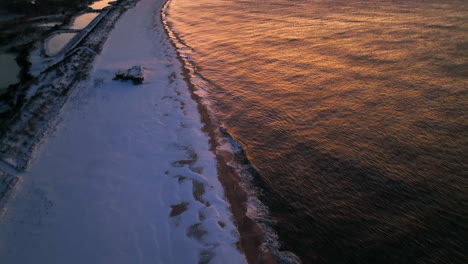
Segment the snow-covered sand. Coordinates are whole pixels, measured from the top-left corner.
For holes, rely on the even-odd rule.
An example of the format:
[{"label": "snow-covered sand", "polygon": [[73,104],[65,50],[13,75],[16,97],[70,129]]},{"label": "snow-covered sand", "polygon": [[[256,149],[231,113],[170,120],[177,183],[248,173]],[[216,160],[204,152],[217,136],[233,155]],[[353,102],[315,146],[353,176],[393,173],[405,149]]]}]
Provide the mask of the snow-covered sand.
[{"label": "snow-covered sand", "polygon": [[[126,12],[117,23],[95,64],[89,80],[78,86],[63,109],[56,126],[39,146],[28,171],[19,175],[20,181],[0,222],[0,263],[8,263],[204,263],[245,263],[244,255],[237,249],[238,233],[232,221],[228,203],[223,199],[223,190],[218,180],[215,156],[209,149],[208,136],[203,132],[199,114],[180,72],[180,63],[161,25],[159,13],[163,0],[141,0],[134,8]],[[112,80],[115,71],[141,64],[145,69],[145,82],[141,85]]]}]

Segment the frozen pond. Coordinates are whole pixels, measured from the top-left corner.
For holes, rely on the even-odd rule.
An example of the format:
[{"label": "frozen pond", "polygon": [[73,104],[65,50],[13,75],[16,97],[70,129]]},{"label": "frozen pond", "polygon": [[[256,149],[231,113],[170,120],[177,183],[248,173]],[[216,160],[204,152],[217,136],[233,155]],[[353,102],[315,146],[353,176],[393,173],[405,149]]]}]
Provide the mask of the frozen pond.
[{"label": "frozen pond", "polygon": [[93,12],[91,13],[86,13],[75,18],[70,28],[71,29],[82,29],[86,27],[95,17],[99,15],[99,13],[95,13]]},{"label": "frozen pond", "polygon": [[78,33],[62,33],[54,35],[48,39],[47,40],[45,46],[47,55],[51,56],[55,55],[65,47],[65,45]]},{"label": "frozen pond", "polygon": [[90,7],[96,10],[102,9],[110,5],[109,4],[109,3],[114,1],[116,0],[100,0],[102,1],[98,1],[94,3],[89,6]]},{"label": "frozen pond", "polygon": [[0,94],[3,93],[4,89],[8,87],[10,85],[19,82],[18,75],[20,71],[20,67],[19,66],[15,60],[16,55],[7,53],[2,53],[4,54],[0,54]]}]

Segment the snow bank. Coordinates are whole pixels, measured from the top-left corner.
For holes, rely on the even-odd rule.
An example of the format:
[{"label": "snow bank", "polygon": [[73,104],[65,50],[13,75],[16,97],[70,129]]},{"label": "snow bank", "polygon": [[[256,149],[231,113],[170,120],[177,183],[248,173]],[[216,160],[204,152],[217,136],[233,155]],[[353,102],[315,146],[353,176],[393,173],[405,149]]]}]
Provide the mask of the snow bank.
[{"label": "snow bank", "polygon": [[[141,0],[134,9],[127,11],[118,22],[97,59],[89,81],[81,83],[65,106],[55,127],[37,152],[28,172],[19,175],[21,179],[0,224],[0,259],[5,263],[245,263],[244,257],[237,249],[238,234],[234,225],[217,176],[215,157],[209,149],[208,136],[202,132],[199,114],[180,73],[180,64],[160,24],[159,17],[162,0]],[[145,70],[145,80],[142,85],[135,86],[129,82],[112,81],[116,70],[142,64]]]}]

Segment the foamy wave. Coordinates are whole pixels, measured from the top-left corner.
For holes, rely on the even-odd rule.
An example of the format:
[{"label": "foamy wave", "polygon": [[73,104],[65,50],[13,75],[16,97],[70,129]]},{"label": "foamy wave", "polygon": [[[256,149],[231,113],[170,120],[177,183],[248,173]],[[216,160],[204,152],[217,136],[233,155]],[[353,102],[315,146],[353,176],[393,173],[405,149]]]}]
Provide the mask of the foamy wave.
[{"label": "foamy wave", "polygon": [[[262,193],[262,190],[253,185],[253,175],[249,171],[256,170],[252,164],[248,163],[244,165],[232,160],[228,165],[234,168],[240,177],[241,179],[241,187],[247,194],[248,198],[246,215],[251,219],[257,222],[262,230],[264,237],[264,241],[260,247],[263,252],[270,251],[277,259],[281,263],[293,264],[302,263],[299,257],[289,251],[280,251],[281,245],[278,235],[272,226],[276,224],[276,220],[271,215],[267,206],[261,202],[258,198]],[[235,155],[245,155],[245,152],[239,144],[226,132],[224,138],[218,138],[218,142],[221,147],[216,150],[218,151],[227,151]],[[246,157],[242,157],[243,161],[248,159]]]}]

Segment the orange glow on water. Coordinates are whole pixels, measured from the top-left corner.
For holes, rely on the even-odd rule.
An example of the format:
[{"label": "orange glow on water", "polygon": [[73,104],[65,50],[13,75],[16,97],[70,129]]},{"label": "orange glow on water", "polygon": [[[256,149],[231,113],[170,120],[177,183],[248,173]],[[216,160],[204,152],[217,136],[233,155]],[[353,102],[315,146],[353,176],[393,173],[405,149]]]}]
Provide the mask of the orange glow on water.
[{"label": "orange glow on water", "polygon": [[[391,2],[383,2],[370,6],[360,6],[330,1],[304,1],[304,16],[295,11],[288,14],[288,6],[280,3],[268,13],[257,11],[267,7],[258,2],[246,4],[232,1],[232,11],[218,9],[216,4],[207,1],[187,2],[179,6],[175,0],[172,9],[177,18],[176,28],[185,33],[185,38],[196,48],[195,57],[204,74],[223,87],[234,87],[230,90],[234,97],[242,97],[256,108],[284,109],[294,121],[287,126],[297,126],[296,136],[316,138],[328,138],[340,144],[344,155],[358,159],[378,155],[386,161],[395,155],[372,143],[363,149],[361,140],[356,139],[364,134],[383,143],[386,137],[398,137],[400,141],[410,145],[429,144],[428,139],[447,142],[457,149],[463,139],[454,140],[444,133],[426,138],[425,143],[403,139],[410,132],[416,136],[425,132],[414,124],[420,119],[447,125],[447,113],[440,108],[467,109],[462,105],[467,102],[456,95],[468,87],[467,77],[466,50],[461,47],[467,40],[468,27],[463,18],[466,10],[450,10],[451,16],[441,16],[446,5],[438,4],[423,9],[411,3],[397,5]],[[466,123],[458,117],[450,117],[458,124]],[[276,120],[272,120],[267,126],[276,126]],[[329,3],[341,3],[334,6]],[[236,12],[242,9],[246,12]]]},{"label": "orange glow on water", "polygon": [[[315,249],[331,260],[350,245],[367,249],[369,244],[395,245],[385,240],[390,232],[410,244],[415,236],[428,245],[444,236],[444,231],[436,231],[440,226],[422,227],[427,215],[437,215],[441,210],[457,212],[456,217],[468,213],[457,205],[466,200],[466,167],[468,139],[468,23],[468,7],[463,1],[453,0],[446,1],[298,0],[237,1],[223,0],[172,0],[169,19],[182,42],[183,52],[189,54],[198,75],[193,75],[193,81],[207,88],[211,104],[223,123],[248,151],[249,157],[268,185],[287,202],[280,199],[274,200],[288,210],[277,210],[278,225],[289,243],[296,245],[306,259],[313,264]],[[342,234],[352,229],[341,228],[344,221],[364,230],[371,227],[376,233],[371,235],[357,232],[346,238]],[[452,247],[441,259],[459,258]],[[429,249],[414,245],[407,253],[414,249],[439,252],[438,246]],[[363,251],[370,254],[369,259],[353,261],[355,263],[372,263],[368,260],[380,253]],[[390,218],[384,208],[399,207]],[[342,232],[330,246],[330,235]],[[455,235],[445,239],[460,242],[461,236]],[[460,221],[455,218],[450,220],[436,220],[448,226],[447,221]],[[365,243],[371,236],[378,240]],[[356,257],[354,250],[346,256]],[[326,263],[346,263],[338,260]]]},{"label": "orange glow on water", "polygon": [[98,1],[97,1],[90,5],[91,8],[98,10],[103,9],[105,7],[109,6],[109,3],[117,0],[100,0]]}]

